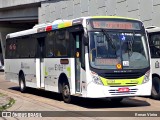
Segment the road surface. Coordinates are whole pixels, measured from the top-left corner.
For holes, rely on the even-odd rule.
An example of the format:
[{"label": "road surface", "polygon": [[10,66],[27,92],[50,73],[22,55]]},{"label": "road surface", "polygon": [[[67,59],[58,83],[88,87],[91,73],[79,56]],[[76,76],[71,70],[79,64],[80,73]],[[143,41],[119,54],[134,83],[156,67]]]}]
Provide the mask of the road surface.
[{"label": "road surface", "polygon": [[[5,80],[4,74],[2,71],[0,74],[0,93],[2,93],[6,94],[10,96],[16,100],[16,103],[10,108],[6,111],[38,111],[55,111],[60,112],[55,114],[58,115],[54,117],[36,118],[29,118],[34,120],[36,119],[41,120],[45,119],[50,120],[64,119],[69,120],[79,119],[85,120],[83,119],[92,120],[111,120],[109,119],[117,120],[121,119],[126,120],[140,120],[149,120],[152,118],[150,117],[114,117],[118,114],[122,114],[117,112],[113,112],[109,115],[113,117],[105,117],[104,116],[100,114],[109,111],[125,111],[128,115],[133,112],[127,112],[130,111],[134,111],[136,114],[136,110],[139,116],[139,111],[145,111],[145,113],[151,113],[151,111],[160,111],[160,101],[154,100],[147,97],[142,97],[126,98],[120,103],[112,103],[109,101],[105,99],[90,99],[74,97],[74,102],[70,104],[67,104],[63,102],[60,95],[55,93],[36,89],[30,88],[27,91],[27,93],[21,93],[17,84],[10,82]],[[26,119],[28,120],[28,118],[9,118],[11,117],[6,118],[2,117],[4,118],[0,118],[0,120],[12,120]],[[160,118],[156,117],[155,117],[151,119],[157,120]],[[47,114],[53,115],[52,112]],[[92,116],[93,115],[95,117],[90,117],[90,115]],[[96,113],[95,111],[101,111]],[[61,112],[65,112],[62,115]],[[97,118],[96,114],[99,114]],[[69,113],[68,117],[66,117],[67,115]],[[67,112],[67,111],[71,111],[68,113]],[[79,112],[74,112],[74,111],[78,111]],[[88,111],[89,112],[84,112],[84,111]],[[71,112],[71,116],[70,115]]]}]

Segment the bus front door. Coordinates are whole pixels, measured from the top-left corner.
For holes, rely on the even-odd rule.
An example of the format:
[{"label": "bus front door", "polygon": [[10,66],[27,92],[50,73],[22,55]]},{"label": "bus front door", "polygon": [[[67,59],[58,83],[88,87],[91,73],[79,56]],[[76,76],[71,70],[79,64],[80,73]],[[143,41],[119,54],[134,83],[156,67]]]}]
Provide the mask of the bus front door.
[{"label": "bus front door", "polygon": [[79,34],[75,35],[75,45],[76,43],[75,47],[76,45],[75,55],[76,53],[75,57],[76,55],[75,60],[75,82],[76,92],[79,93],[81,92],[80,86],[81,80],[80,78],[81,74],[81,68],[80,70],[81,66],[80,57],[80,53],[81,49],[80,51],[81,46],[80,48],[81,43],[80,45],[81,39],[80,41],[81,36],[82,35]]}]

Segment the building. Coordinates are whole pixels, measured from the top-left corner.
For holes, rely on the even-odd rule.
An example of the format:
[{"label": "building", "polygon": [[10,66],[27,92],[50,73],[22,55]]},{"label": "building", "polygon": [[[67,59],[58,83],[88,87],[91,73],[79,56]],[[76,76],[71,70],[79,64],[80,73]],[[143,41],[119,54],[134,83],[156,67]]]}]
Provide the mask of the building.
[{"label": "building", "polygon": [[[0,33],[1,47],[4,48],[5,46],[5,37],[7,33],[14,32],[31,28],[36,24],[40,23],[44,23],[51,22],[58,19],[70,19],[83,16],[102,15],[123,16],[135,18],[142,20],[144,22],[145,26],[160,26],[160,12],[159,14],[160,8],[160,0],[0,0]],[[2,48],[3,54],[4,56],[4,51]]]}]

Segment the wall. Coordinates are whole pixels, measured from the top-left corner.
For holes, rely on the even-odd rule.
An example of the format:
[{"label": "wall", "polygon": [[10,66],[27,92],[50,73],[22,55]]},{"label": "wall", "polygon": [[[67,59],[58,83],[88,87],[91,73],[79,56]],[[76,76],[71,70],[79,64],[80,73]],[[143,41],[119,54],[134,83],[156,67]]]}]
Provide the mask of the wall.
[{"label": "wall", "polygon": [[125,16],[140,19],[144,22],[145,26],[149,26],[153,25],[156,26],[160,26],[160,12],[159,14],[160,8],[160,0],[52,0],[50,1],[42,2],[41,6],[39,9],[39,23],[42,23],[51,22],[57,19],[70,19],[82,16],[99,15],[110,15]]},{"label": "wall", "polygon": [[2,8],[6,8],[16,6],[28,4],[37,3],[38,2],[45,1],[47,0],[0,0],[0,10]]}]

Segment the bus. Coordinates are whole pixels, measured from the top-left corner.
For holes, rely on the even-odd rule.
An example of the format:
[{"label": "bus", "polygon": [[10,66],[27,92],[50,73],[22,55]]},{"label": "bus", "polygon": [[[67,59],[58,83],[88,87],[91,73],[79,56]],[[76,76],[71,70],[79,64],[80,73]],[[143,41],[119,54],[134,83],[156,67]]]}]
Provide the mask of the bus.
[{"label": "bus", "polygon": [[[0,36],[0,71],[4,71],[4,61],[2,49],[3,47],[1,33]],[[3,48],[3,50],[4,50],[4,49]]]},{"label": "bus", "polygon": [[120,102],[124,97],[143,96],[150,96],[152,83],[150,72],[150,57],[149,48],[146,31],[141,21],[129,18],[114,16],[91,16],[87,17],[83,17],[70,20],[57,20],[51,23],[36,25],[31,29],[14,33],[11,33],[6,36],[5,69],[5,73],[6,79],[14,82],[19,83],[20,91],[23,92],[29,87],[52,91],[61,94],[64,102],[68,103],[72,101],[72,96],[77,96],[87,98],[106,98],[112,101]]},{"label": "bus", "polygon": [[2,51],[1,46],[0,48],[0,71],[4,71],[4,61]]},{"label": "bus", "polygon": [[159,27],[151,26],[146,28],[148,35],[149,44],[150,48],[151,60],[152,78],[152,88],[151,97],[155,99],[160,99],[160,29]]}]

